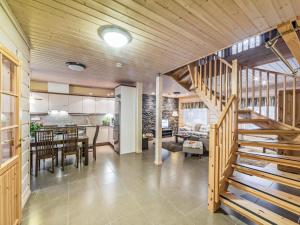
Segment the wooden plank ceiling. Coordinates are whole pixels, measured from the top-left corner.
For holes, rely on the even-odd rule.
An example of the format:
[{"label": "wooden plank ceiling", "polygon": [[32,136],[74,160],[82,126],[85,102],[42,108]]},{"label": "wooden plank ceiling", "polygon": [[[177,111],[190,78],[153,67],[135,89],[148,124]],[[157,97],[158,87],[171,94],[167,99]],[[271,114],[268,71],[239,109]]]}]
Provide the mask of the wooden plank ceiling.
[{"label": "wooden plank ceiling", "polygon": [[[155,74],[159,72],[166,72],[201,57],[226,47],[242,39],[268,30],[275,27],[279,24],[296,17],[296,13],[300,11],[300,0],[294,0],[158,0],[23,0],[7,0],[13,12],[30,40],[32,47],[32,61],[33,79],[46,80],[105,87],[112,87],[118,83],[140,81],[147,86],[153,86]],[[121,49],[113,49],[107,46],[97,35],[97,30],[101,25],[114,24],[129,30],[133,37],[133,42]],[[76,61],[86,64],[87,68],[83,73],[69,71],[65,65],[65,61]],[[123,68],[117,68],[116,63],[123,63]]]}]

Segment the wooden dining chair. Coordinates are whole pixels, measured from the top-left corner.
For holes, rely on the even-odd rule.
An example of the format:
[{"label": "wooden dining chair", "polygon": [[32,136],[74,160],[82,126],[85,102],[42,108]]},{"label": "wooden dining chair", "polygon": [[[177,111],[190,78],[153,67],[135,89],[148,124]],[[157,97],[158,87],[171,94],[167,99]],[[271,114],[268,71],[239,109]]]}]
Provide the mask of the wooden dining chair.
[{"label": "wooden dining chair", "polygon": [[78,145],[78,131],[77,127],[68,127],[70,128],[66,128],[64,133],[63,136],[62,159],[61,157],[62,170],[64,170],[64,165],[66,157],[66,156],[71,155],[75,155],[76,157],[76,168],[78,168],[78,165],[80,157],[80,149]]},{"label": "wooden dining chair", "polygon": [[39,130],[41,131],[36,131],[35,136],[36,147],[35,151],[36,155],[35,176],[37,176],[40,168],[40,160],[45,159],[43,160],[51,158],[52,160],[52,167],[51,172],[54,173],[54,161],[56,157],[57,159],[57,152],[55,152],[53,140],[53,130]]},{"label": "wooden dining chair", "polygon": [[95,161],[96,159],[96,150],[97,140],[99,132],[100,127],[101,126],[97,125],[95,130],[95,134],[94,135],[92,144],[89,144],[88,148],[89,150],[89,152],[93,152],[93,157]]}]

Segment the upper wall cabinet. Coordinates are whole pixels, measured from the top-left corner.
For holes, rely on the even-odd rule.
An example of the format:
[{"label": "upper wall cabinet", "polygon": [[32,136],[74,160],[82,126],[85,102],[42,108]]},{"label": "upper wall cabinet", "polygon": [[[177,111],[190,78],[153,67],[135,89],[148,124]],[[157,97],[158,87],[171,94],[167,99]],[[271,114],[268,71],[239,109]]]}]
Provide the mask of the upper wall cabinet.
[{"label": "upper wall cabinet", "polygon": [[72,114],[72,113],[94,114],[105,114],[109,113],[114,114],[114,98],[103,98],[87,96],[80,96],[60,94],[49,94],[45,93],[31,92],[30,96],[30,113],[35,114],[41,114],[48,113],[49,110],[66,111]]},{"label": "upper wall cabinet", "polygon": [[83,113],[83,97],[81,96],[71,96],[70,94],[69,99],[69,103],[68,112],[71,113]]},{"label": "upper wall cabinet", "polygon": [[110,98],[96,98],[96,112],[100,114],[105,114],[109,113],[114,114],[114,99]]},{"label": "upper wall cabinet", "polygon": [[[85,97],[84,95],[83,100],[83,113],[96,113],[96,106],[95,97]],[[98,111],[97,113],[99,113]]]},{"label": "upper wall cabinet", "polygon": [[48,97],[49,95],[45,93],[32,92],[30,95],[30,113],[48,113]]},{"label": "upper wall cabinet", "polygon": [[49,110],[55,110],[64,111],[68,111],[68,100],[69,96],[67,95],[53,94],[49,94]]}]

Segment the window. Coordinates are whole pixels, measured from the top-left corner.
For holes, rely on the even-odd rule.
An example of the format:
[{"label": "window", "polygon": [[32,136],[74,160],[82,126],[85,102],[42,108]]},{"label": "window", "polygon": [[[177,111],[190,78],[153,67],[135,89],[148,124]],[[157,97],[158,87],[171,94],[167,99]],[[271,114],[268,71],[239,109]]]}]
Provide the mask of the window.
[{"label": "window", "polygon": [[235,43],[232,47],[232,55],[236,54],[237,52],[237,45]]},{"label": "window", "polygon": [[246,38],[243,42],[243,51],[248,50],[249,42],[248,38],[247,40]]},{"label": "window", "polygon": [[250,48],[254,48],[255,46],[255,37],[251,37],[250,40]]},{"label": "window", "polygon": [[197,123],[199,123],[203,124],[208,125],[208,109],[206,108],[196,108],[192,109],[184,109],[183,112],[183,121],[185,125],[193,125]]}]

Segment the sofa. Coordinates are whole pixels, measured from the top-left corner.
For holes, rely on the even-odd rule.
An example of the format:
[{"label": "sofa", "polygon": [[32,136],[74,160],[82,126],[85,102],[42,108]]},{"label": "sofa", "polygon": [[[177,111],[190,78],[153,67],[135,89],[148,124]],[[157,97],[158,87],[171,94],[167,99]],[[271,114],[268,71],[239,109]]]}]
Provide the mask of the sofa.
[{"label": "sofa", "polygon": [[179,134],[186,134],[192,136],[190,137],[203,138],[208,138],[209,136],[209,125],[207,125],[198,123],[191,126],[192,125],[185,125],[184,127],[180,127],[178,131]]},{"label": "sofa", "polygon": [[186,134],[192,136],[188,139],[190,140],[199,141],[203,143],[203,147],[204,151],[209,151],[209,125],[207,125],[198,123],[193,126],[185,125],[187,126],[181,127],[178,130],[179,135],[180,134]]}]

